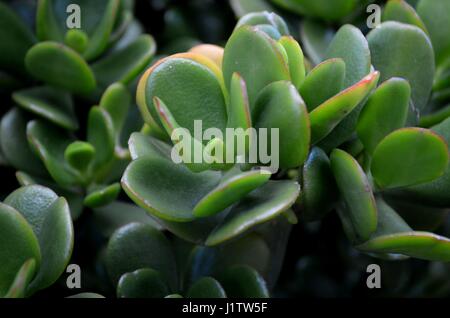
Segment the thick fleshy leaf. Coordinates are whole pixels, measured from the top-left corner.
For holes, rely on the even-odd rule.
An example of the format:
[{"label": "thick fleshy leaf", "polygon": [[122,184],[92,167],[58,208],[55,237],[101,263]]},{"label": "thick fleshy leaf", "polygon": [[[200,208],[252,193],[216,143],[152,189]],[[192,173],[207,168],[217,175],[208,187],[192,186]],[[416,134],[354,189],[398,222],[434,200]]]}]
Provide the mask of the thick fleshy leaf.
[{"label": "thick fleshy leaf", "polygon": [[244,79],[247,85],[249,103],[252,111],[259,91],[267,85],[273,82],[281,80],[290,80],[289,69],[286,59],[278,44],[267,35],[251,26],[242,26],[233,32],[227,43],[224,53],[223,64],[223,73],[225,84],[228,88],[230,87],[232,74],[236,72]]},{"label": "thick fleshy leaf", "polygon": [[432,261],[441,261],[446,262],[450,261],[450,239],[432,233],[419,231],[413,231],[407,232],[380,236],[370,240],[356,247],[363,251],[383,253],[394,253],[401,254]]},{"label": "thick fleshy leaf", "polygon": [[345,73],[344,88],[348,87],[358,82],[370,72],[371,58],[368,43],[361,31],[356,27],[347,24],[341,27],[335,35],[327,50],[326,54],[327,58],[341,58],[345,63]]},{"label": "thick fleshy leaf", "polygon": [[336,148],[331,154],[330,158],[331,166],[336,182],[346,206],[344,213],[349,217],[352,226],[358,240],[367,240],[377,227],[377,210],[373,193],[366,175],[355,159],[347,153]]},{"label": "thick fleshy leaf", "polygon": [[230,101],[228,109],[228,117],[227,128],[241,128],[245,130],[252,127],[252,122],[248,100],[246,83],[238,73],[233,73],[230,86]]},{"label": "thick fleshy leaf", "polygon": [[396,21],[408,24],[414,25],[420,28],[425,32],[427,32],[426,28],[424,24],[417,13],[412,6],[408,4],[406,0],[389,0],[384,8],[382,16],[382,21]]},{"label": "thick fleshy leaf", "polygon": [[409,84],[406,80],[398,78],[392,78],[381,84],[369,98],[362,111],[358,120],[357,131],[359,137],[368,153],[372,154],[377,144],[388,134],[397,129],[404,127],[407,117],[411,90]]},{"label": "thick fleshy leaf", "polygon": [[233,207],[226,217],[222,222],[208,237],[205,244],[209,246],[214,246],[245,232],[247,230],[256,225],[266,222],[271,219],[273,219],[280,214],[290,208],[295,201],[299,194],[300,188],[296,182],[283,180],[285,181],[270,181],[255,190]]},{"label": "thick fleshy leaf", "polygon": [[89,94],[96,88],[96,80],[92,71],[89,66],[78,53],[70,48],[55,42],[40,42],[32,47],[28,52],[25,58],[25,63],[28,71],[36,78],[54,86],[69,90],[71,92],[79,94]]},{"label": "thick fleshy leaf", "polygon": [[390,21],[383,23],[378,27],[370,32],[367,37],[372,57],[372,63],[375,69],[379,71],[381,75],[381,80],[384,81],[392,77],[400,77],[408,80],[411,86],[411,95],[415,106],[420,110],[424,109],[428,101],[432,86],[435,66],[433,49],[430,41],[426,34],[418,27],[397,22]]},{"label": "thick fleshy leaf", "polygon": [[371,169],[376,184],[381,188],[391,188],[414,185],[431,181],[443,175],[447,168],[449,161],[449,151],[445,140],[440,136],[432,131],[420,128],[403,128],[395,131],[387,136],[379,143],[374,152]]},{"label": "thick fleshy leaf", "polygon": [[311,135],[312,143],[316,143],[324,138],[348,115],[355,109],[358,105],[372,90],[377,84],[379,77],[379,72],[373,72],[357,83],[331,98],[320,105],[310,113],[311,129]]},{"label": "thick fleshy leaf", "polygon": [[95,154],[94,165],[98,168],[110,161],[113,157],[115,146],[115,137],[114,124],[112,119],[107,110],[97,106],[93,106],[90,111],[89,114],[87,132],[87,141],[95,148]]},{"label": "thick fleshy leaf", "polygon": [[302,207],[302,212],[301,217],[308,221],[311,221],[320,219],[333,208],[338,198],[338,193],[328,157],[322,149],[314,147],[311,151],[307,160],[303,166],[300,174],[301,184],[300,203]]},{"label": "thick fleshy leaf", "polygon": [[[368,44],[366,39],[359,29],[351,25],[343,25],[336,34],[327,51],[327,58],[342,58],[346,66],[345,71],[344,88],[354,85],[370,72],[371,56]],[[337,147],[350,138],[354,133],[357,123],[358,117],[364,102],[364,97],[355,108],[334,128],[333,133],[328,135],[319,145],[327,152]]]},{"label": "thick fleshy leaf", "polygon": [[228,297],[233,298],[269,298],[269,293],[265,281],[255,270],[247,266],[235,266],[228,269],[220,275],[219,280],[225,290]]},{"label": "thick fleshy leaf", "polygon": [[267,182],[271,175],[266,173],[263,173],[259,170],[253,170],[253,171],[238,173],[228,178],[224,178],[220,183],[200,200],[193,209],[193,214],[197,217],[206,217],[218,213],[234,203],[237,202],[255,189]]},{"label": "thick fleshy leaf", "polygon": [[90,143],[78,141],[75,141],[69,144],[64,153],[64,157],[67,162],[75,169],[82,173],[86,173],[95,155],[95,149]]},{"label": "thick fleshy leaf", "polygon": [[36,267],[39,267],[41,256],[38,240],[31,227],[20,213],[10,206],[0,203],[0,262],[1,266],[0,277],[0,296],[4,296],[8,291],[11,285],[14,281],[17,273],[25,262],[29,259],[36,259]]},{"label": "thick fleshy leaf", "polygon": [[28,143],[26,132],[27,119],[24,113],[20,110],[16,108],[13,108],[3,116],[0,125],[0,134],[1,136],[0,141],[2,157],[3,155],[7,162],[17,169],[23,170],[40,176],[46,175],[44,166],[38,156],[33,152],[32,152]]},{"label": "thick fleshy leaf", "polygon": [[[406,190],[406,194],[408,198],[413,198],[433,206],[444,207],[450,207],[450,162],[447,166],[445,174],[442,177],[438,178],[431,182],[407,188]],[[443,137],[446,141],[448,146],[450,143],[450,118],[444,121],[438,125],[431,128],[431,130]],[[435,165],[434,161],[431,165]]]},{"label": "thick fleshy leaf", "polygon": [[301,37],[303,48],[310,59],[316,65],[322,62],[326,57],[325,55],[328,47],[333,38],[334,34],[333,30],[331,28],[327,27],[320,23],[312,20],[307,19],[302,22],[301,27]]},{"label": "thick fleshy leaf", "polygon": [[450,40],[445,30],[450,30],[450,15],[447,13],[450,12],[450,3],[445,0],[420,0],[417,6],[417,11],[428,29],[435,53],[437,64],[441,63],[450,56]]},{"label": "thick fleshy leaf", "polygon": [[69,185],[77,182],[78,178],[77,172],[69,166],[64,157],[64,153],[67,147],[73,140],[66,132],[42,121],[35,120],[28,123],[27,128],[27,135],[31,146],[36,151],[43,162],[49,173],[56,182],[62,186]]},{"label": "thick fleshy leaf", "polygon": [[120,133],[125,122],[127,117],[128,111],[130,107],[131,99],[130,93],[124,85],[120,83],[114,83],[109,86],[105,91],[102,96],[99,104],[100,108],[105,109],[109,114],[112,120],[117,141],[119,141]]},{"label": "thick fleshy leaf", "polygon": [[156,221],[147,214],[145,210],[133,204],[122,202],[117,200],[107,205],[93,209],[93,222],[98,230],[106,237],[110,237],[113,233],[113,232],[121,227],[134,222],[150,224],[157,229],[161,230],[162,228]]},{"label": "thick fleshy leaf", "polygon": [[78,53],[83,54],[88,46],[89,40],[87,34],[81,30],[77,29],[69,29],[65,35],[64,42],[66,45],[78,52]]},{"label": "thick fleshy leaf", "polygon": [[[254,126],[258,131],[261,139],[261,134],[260,129],[267,128],[267,150],[271,157],[279,156],[279,163],[281,168],[291,168],[300,166],[305,161],[308,154],[310,141],[310,124],[305,104],[295,87],[290,82],[284,81],[279,81],[268,85],[259,94],[253,109]],[[279,140],[274,143],[279,143],[279,149],[272,149],[274,139],[272,129],[278,129]]]},{"label": "thick fleshy leaf", "polygon": [[187,293],[187,298],[226,298],[226,294],[223,288],[219,282],[215,279],[211,277],[204,277],[199,280],[192,285],[189,289]]},{"label": "thick fleshy leaf", "polygon": [[142,35],[128,46],[111,54],[100,60],[91,66],[100,87],[105,87],[114,82],[120,82],[123,84],[127,84],[134,80],[149,63],[156,50],[156,46],[153,38],[149,35]]},{"label": "thick fleshy leaf", "polygon": [[84,202],[85,205],[91,208],[95,208],[109,204],[117,198],[120,192],[121,188],[119,183],[115,183],[110,185],[102,187],[91,192],[85,197]]},{"label": "thick fleshy leaf", "polygon": [[26,289],[28,285],[33,278],[35,274],[36,270],[36,261],[33,259],[28,259],[22,266],[18,272],[13,282],[8,291],[4,297],[7,298],[24,298],[26,295]]},{"label": "thick fleshy leaf", "polygon": [[214,127],[223,131],[227,123],[225,100],[218,67],[210,59],[191,53],[187,53],[170,57],[157,63],[142,76],[137,90],[137,100],[143,114],[147,113],[162,127],[153,99],[157,97],[164,102],[180,126],[189,130],[194,136],[194,120],[201,120],[203,130]]},{"label": "thick fleshy leaf", "polygon": [[65,199],[56,195],[51,189],[36,185],[31,185],[20,188],[9,195],[4,202],[13,207],[21,213],[30,224],[39,242],[42,257],[42,261],[36,276],[31,283],[28,289],[28,293],[31,294],[38,290],[48,287],[55,282],[64,271],[71,256],[74,236],[72,222],[69,207]]},{"label": "thick fleshy leaf", "polygon": [[143,268],[122,275],[117,286],[117,298],[162,298],[170,293],[164,278],[160,273],[150,268]]},{"label": "thick fleshy leaf", "polygon": [[108,244],[105,257],[106,267],[110,278],[114,284],[118,283],[120,278],[123,274],[143,268],[151,268],[161,273],[165,280],[169,285],[171,290],[175,290],[177,282],[175,258],[172,252],[170,243],[162,233],[149,224],[135,223],[131,223],[115,231]]},{"label": "thick fleshy leaf", "polygon": [[293,37],[289,36],[282,36],[278,42],[283,46],[286,52],[288,60],[288,65],[292,84],[298,89],[304,80],[305,76],[305,70],[304,57],[303,52],[299,44]]},{"label": "thick fleshy leaf", "polygon": [[76,130],[78,127],[78,121],[74,112],[73,103],[70,95],[62,91],[57,90],[50,87],[34,87],[32,88],[14,92],[12,96],[13,100],[20,106],[25,109],[38,115],[63,128],[71,130]]},{"label": "thick fleshy leaf", "polygon": [[345,62],[339,58],[331,58],[319,64],[308,73],[304,81],[300,87],[299,91],[309,111],[313,110],[318,106],[341,91],[343,87],[345,76]]},{"label": "thick fleshy leaf", "polygon": [[125,191],[131,199],[140,206],[156,216],[165,220],[180,221],[190,221],[194,219],[193,209],[198,202],[212,189],[217,186],[220,180],[220,173],[211,171],[207,171],[199,173],[192,172],[183,165],[174,163],[170,160],[151,156],[153,157],[142,157],[132,162],[127,168],[122,179],[122,185]]},{"label": "thick fleshy leaf", "polygon": [[256,12],[269,11],[273,11],[272,6],[267,2],[263,0],[230,0],[230,5],[232,8],[235,15],[239,18],[240,18],[248,14],[250,14]]},{"label": "thick fleshy leaf", "polygon": [[18,72],[21,74],[25,74],[24,60],[26,53],[35,41],[33,34],[15,13],[4,3],[0,3],[0,38],[2,39],[0,45],[0,68],[3,69],[14,72]]}]

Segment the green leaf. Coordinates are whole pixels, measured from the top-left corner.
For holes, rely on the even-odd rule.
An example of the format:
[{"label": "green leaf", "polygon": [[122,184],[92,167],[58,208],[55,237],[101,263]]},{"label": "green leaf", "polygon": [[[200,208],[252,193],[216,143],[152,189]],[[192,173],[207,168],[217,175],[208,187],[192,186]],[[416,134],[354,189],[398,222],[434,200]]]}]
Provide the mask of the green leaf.
[{"label": "green leaf", "polygon": [[391,78],[380,85],[369,98],[362,111],[358,120],[357,130],[358,136],[364,145],[365,149],[369,154],[373,153],[378,143],[388,134],[397,129],[404,127],[407,117],[411,90],[409,84],[406,80],[399,78]]},{"label": "green leaf", "polygon": [[329,159],[323,150],[315,146],[311,151],[307,160],[301,169],[301,184],[300,203],[302,207],[301,211],[302,211],[301,217],[308,221],[311,221],[320,219],[331,210],[337,201],[338,197],[338,192],[331,168]]},{"label": "green leaf", "polygon": [[81,54],[83,54],[88,46],[89,42],[89,40],[87,34],[81,30],[77,29],[69,29],[66,34],[64,39],[64,43],[68,46],[73,49],[77,52]]},{"label": "green leaf", "polygon": [[325,55],[328,47],[334,36],[334,33],[332,29],[318,22],[309,19],[305,19],[301,24],[300,33],[302,44],[307,56],[310,58],[314,65],[321,63],[326,57]]},{"label": "green leaf", "polygon": [[245,130],[252,126],[249,104],[247,93],[246,83],[238,73],[233,73],[230,86],[230,101],[228,109],[228,118],[227,127],[234,128],[241,128]]},{"label": "green leaf", "polygon": [[74,238],[73,227],[69,208],[65,199],[56,195],[51,189],[36,185],[31,185],[20,188],[9,195],[4,202],[19,211],[30,224],[39,242],[42,257],[42,261],[36,276],[29,286],[27,293],[31,294],[38,290],[43,289],[53,284],[65,270],[71,256]]},{"label": "green leaf", "polygon": [[449,162],[449,153],[447,145],[444,139],[430,130],[419,128],[403,128],[395,131],[387,136],[379,143],[374,152],[371,169],[376,184],[381,188],[390,188],[414,185],[431,181],[443,175]]},{"label": "green leaf", "polygon": [[382,16],[382,21],[396,21],[408,24],[414,25],[420,28],[426,33],[427,33],[426,27],[413,7],[404,0],[389,0],[384,8]]},{"label": "green leaf", "polygon": [[264,173],[260,170],[254,170],[252,171],[239,173],[234,175],[229,178],[225,178],[213,189],[200,200],[193,209],[194,216],[199,217],[206,217],[218,213],[234,203],[245,197],[249,193],[267,182],[271,175],[267,173]]},{"label": "green leaf", "polygon": [[121,188],[119,183],[115,183],[110,185],[102,187],[91,192],[86,196],[83,203],[87,206],[91,208],[95,208],[109,204],[117,198],[120,192]]},{"label": "green leaf", "polygon": [[27,119],[22,111],[17,108],[13,108],[3,116],[0,125],[0,134],[1,136],[0,141],[2,156],[4,156],[8,163],[17,169],[22,170],[41,176],[45,176],[46,174],[45,168],[37,155],[33,152],[32,152],[28,142],[26,133]]},{"label": "green leaf", "polygon": [[22,266],[18,272],[13,282],[8,291],[4,297],[7,298],[24,298],[26,295],[26,289],[28,285],[33,278],[35,274],[36,268],[36,261],[33,259],[28,259]]},{"label": "green leaf", "polygon": [[275,218],[283,212],[290,208],[295,201],[299,194],[300,189],[298,183],[291,181],[284,180],[282,181],[270,181],[253,191],[236,205],[231,210],[218,227],[214,229],[205,242],[206,246],[213,246],[221,243],[243,233],[255,225],[261,224]]},{"label": "green leaf", "polygon": [[330,155],[331,168],[335,177],[336,182],[346,206],[345,214],[349,217],[353,229],[358,239],[366,241],[377,228],[377,210],[373,193],[367,177],[362,169],[354,158],[344,151],[336,149]]},{"label": "green leaf", "polygon": [[70,48],[55,42],[40,42],[32,47],[28,52],[25,58],[25,63],[28,71],[36,78],[54,86],[62,88],[74,93],[84,95],[91,93],[96,88],[96,81],[93,73],[89,66],[78,53]]},{"label": "green leaf", "polygon": [[327,50],[326,54],[327,58],[341,58],[345,63],[345,73],[344,88],[348,87],[358,82],[370,72],[371,56],[368,43],[361,31],[357,28],[348,24],[341,27],[335,35]]},{"label": "green leaf", "polygon": [[370,240],[356,247],[363,251],[383,253],[397,253],[431,261],[441,261],[446,262],[450,261],[450,239],[432,233],[419,231],[412,231],[410,232],[406,232],[381,236]]},{"label": "green leaf", "polygon": [[0,3],[0,37],[2,40],[0,44],[0,68],[3,69],[21,74],[25,74],[24,58],[29,48],[34,44],[35,40],[33,34],[15,13],[14,11],[9,8],[7,4],[3,3]]},{"label": "green leaf", "polygon": [[[345,76],[343,88],[353,85],[359,81],[370,72],[371,59],[371,55],[369,50],[369,46],[366,39],[359,29],[350,25],[343,25],[336,34],[327,51],[327,58],[342,58],[345,63]],[[355,108],[334,128],[333,133],[329,134],[319,145],[327,152],[340,145],[351,137],[356,128],[357,122],[364,101],[364,97]]]},{"label": "green leaf", "polygon": [[[450,187],[450,162],[447,167],[444,175],[430,182],[415,186],[405,189],[408,198],[414,198],[418,200],[433,206],[446,207],[450,206],[450,194],[448,190]],[[450,118],[449,118],[439,124],[430,129],[444,138],[448,146],[450,143]],[[433,161],[433,167],[435,164]]]},{"label": "green leaf", "polygon": [[273,40],[266,34],[250,26],[243,26],[235,30],[229,39],[225,47],[222,67],[225,84],[228,89],[230,87],[232,74],[236,72],[243,78],[247,85],[249,104],[252,111],[257,97],[261,89],[273,82],[281,80],[290,80],[289,70],[287,62],[281,50],[280,45]]},{"label": "green leaf", "polygon": [[166,283],[162,275],[158,272],[150,268],[145,268],[123,274],[118,282],[117,291],[117,298],[162,298],[170,293]]},{"label": "green leaf", "polygon": [[[165,103],[173,116],[181,127],[188,129],[192,136],[194,133],[194,120],[201,120],[203,130],[214,127],[224,131],[227,121],[225,101],[222,88],[221,79],[216,75],[212,69],[207,66],[187,57],[178,57],[174,56],[160,62],[146,72],[147,75],[142,76],[139,85],[137,95],[138,103],[143,113],[149,112],[152,118],[158,123],[160,127],[163,127],[154,104],[153,98],[157,97]],[[213,62],[209,62],[212,64],[217,68]],[[209,59],[200,57],[209,61]]]},{"label": "green leaf", "polygon": [[221,274],[219,279],[228,297],[233,298],[269,298],[269,293],[266,284],[263,278],[253,269],[247,266],[235,266],[228,269]]},{"label": "green leaf", "polygon": [[75,114],[71,97],[68,93],[48,87],[33,87],[33,88],[17,91],[13,93],[12,98],[17,104],[26,110],[36,114],[63,128],[70,130],[76,130],[78,127],[78,121]]},{"label": "green leaf", "polygon": [[108,113],[112,120],[116,137],[117,143],[119,140],[121,131],[127,118],[127,115],[130,107],[131,99],[130,93],[124,85],[120,83],[113,83],[105,90],[102,96],[99,104],[100,108],[105,109]]},{"label": "green leaf", "polygon": [[230,6],[232,7],[233,11],[238,18],[240,18],[248,14],[250,14],[256,12],[269,11],[273,11],[272,7],[270,4],[263,0],[230,0]]},{"label": "green leaf", "polygon": [[289,72],[291,77],[291,81],[298,90],[301,85],[305,78],[305,70],[304,57],[303,52],[299,44],[293,37],[289,36],[282,36],[278,42],[283,46],[286,52],[288,58],[288,62]]},{"label": "green leaf", "polygon": [[223,288],[219,282],[215,279],[211,277],[203,277],[193,284],[189,289],[187,293],[187,298],[226,298],[226,294]]},{"label": "green leaf", "polygon": [[125,191],[133,201],[154,215],[165,220],[183,222],[194,220],[193,209],[198,202],[220,182],[220,173],[211,171],[196,173],[192,172],[183,165],[177,164],[169,160],[156,157],[142,157],[132,162],[125,171],[122,180],[122,185]]},{"label": "green leaf", "polygon": [[375,69],[379,71],[381,75],[381,82],[393,77],[400,77],[408,80],[411,86],[412,99],[416,108],[423,110],[427,104],[433,83],[434,69],[435,71],[433,49],[430,41],[426,34],[418,27],[397,22],[390,21],[383,23],[378,27],[370,32],[367,37],[372,57],[372,63]]},{"label": "green leaf", "polygon": [[377,84],[379,77],[379,72],[373,72],[357,83],[329,99],[313,110],[310,115],[312,139],[312,143],[316,143],[324,138],[348,115],[355,109],[358,105],[372,90]]},{"label": "green leaf", "polygon": [[312,111],[318,106],[341,91],[343,87],[345,75],[345,62],[339,58],[332,58],[334,59],[329,59],[319,64],[308,73],[304,81],[300,87],[299,91],[306,104],[308,111]]},{"label": "green leaf", "polygon": [[89,167],[95,155],[95,149],[90,143],[78,141],[75,141],[68,145],[64,153],[64,157],[67,162],[75,169],[81,172],[81,173],[85,173]]},{"label": "green leaf", "polygon": [[27,124],[27,134],[31,147],[36,151],[43,162],[49,173],[56,182],[62,186],[74,184],[79,178],[75,170],[71,168],[64,158],[64,153],[67,147],[73,140],[66,132],[42,121],[34,120]]},{"label": "green leaf", "polygon": [[95,151],[94,167],[98,168],[101,167],[112,160],[113,158],[115,147],[115,134],[113,120],[106,110],[97,106],[95,106],[90,109],[88,120],[87,135],[87,141],[94,147]]},{"label": "green leaf", "polygon": [[[267,140],[271,141],[268,145],[267,150],[273,160],[273,156],[279,156],[280,168],[291,168],[300,166],[305,161],[308,154],[310,141],[310,124],[306,107],[301,97],[296,89],[290,82],[284,81],[280,81],[269,84],[259,93],[253,110],[254,126],[260,132],[262,127],[267,129]],[[279,139],[274,139],[272,129],[278,129]],[[279,149],[270,149],[278,143],[279,143]]]},{"label": "green leaf", "polygon": [[105,264],[110,278],[114,284],[118,283],[120,278],[123,274],[143,268],[151,268],[159,272],[162,276],[169,284],[171,290],[176,290],[177,281],[175,260],[170,243],[162,233],[148,224],[136,223],[131,223],[119,229],[113,234],[109,241],[106,252]]},{"label": "green leaf", "polygon": [[114,82],[119,82],[126,85],[136,78],[149,63],[154,54],[156,49],[156,45],[153,39],[150,35],[142,35],[126,47],[114,52],[91,65],[94,73],[100,87],[106,87]]},{"label": "green leaf", "polygon": [[417,5],[417,11],[428,29],[435,53],[437,64],[441,63],[450,56],[450,40],[446,30],[450,30],[450,17],[448,13],[450,10],[450,3],[445,0],[421,0]]},{"label": "green leaf", "polygon": [[32,259],[36,260],[36,266],[38,269],[41,259],[41,255],[38,241],[31,227],[20,213],[10,206],[0,203],[0,262],[1,266],[0,277],[0,296],[4,296],[8,291],[15,279],[16,275],[22,266],[28,259]]}]

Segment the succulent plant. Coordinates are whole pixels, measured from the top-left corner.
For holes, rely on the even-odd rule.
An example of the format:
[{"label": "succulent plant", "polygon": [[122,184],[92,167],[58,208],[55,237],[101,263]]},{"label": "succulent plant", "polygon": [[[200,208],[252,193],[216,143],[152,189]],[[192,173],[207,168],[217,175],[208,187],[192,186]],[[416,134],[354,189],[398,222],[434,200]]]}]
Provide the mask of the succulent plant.
[{"label": "succulent plant", "polygon": [[[166,2],[159,9],[161,55],[153,63],[156,45],[133,15],[133,0],[72,1],[9,1],[0,4],[0,97],[5,104],[0,124],[0,162],[5,172],[14,172],[21,187],[8,195],[1,192],[0,215],[0,297],[28,297],[54,285],[70,261],[83,266],[83,289],[70,298],[176,298],[302,296],[345,296],[360,292],[365,267],[370,263],[382,264],[388,291],[364,291],[368,296],[440,296],[449,294],[448,276],[450,256],[450,167],[450,14],[449,0],[390,0],[382,5],[381,24],[372,29],[365,25],[365,6],[375,1],[229,0],[239,20],[226,42],[219,46],[229,22],[225,15],[219,22],[217,12],[207,14],[205,8],[220,8],[212,4]],[[70,28],[67,7],[76,4],[81,10],[81,28]],[[338,277],[324,270],[328,263],[340,262]],[[306,251],[291,253],[305,237]],[[185,22],[199,13],[192,28]],[[216,44],[198,44],[198,38],[210,40]],[[332,239],[322,246],[324,233]],[[293,277],[281,269],[294,268]]]}]

